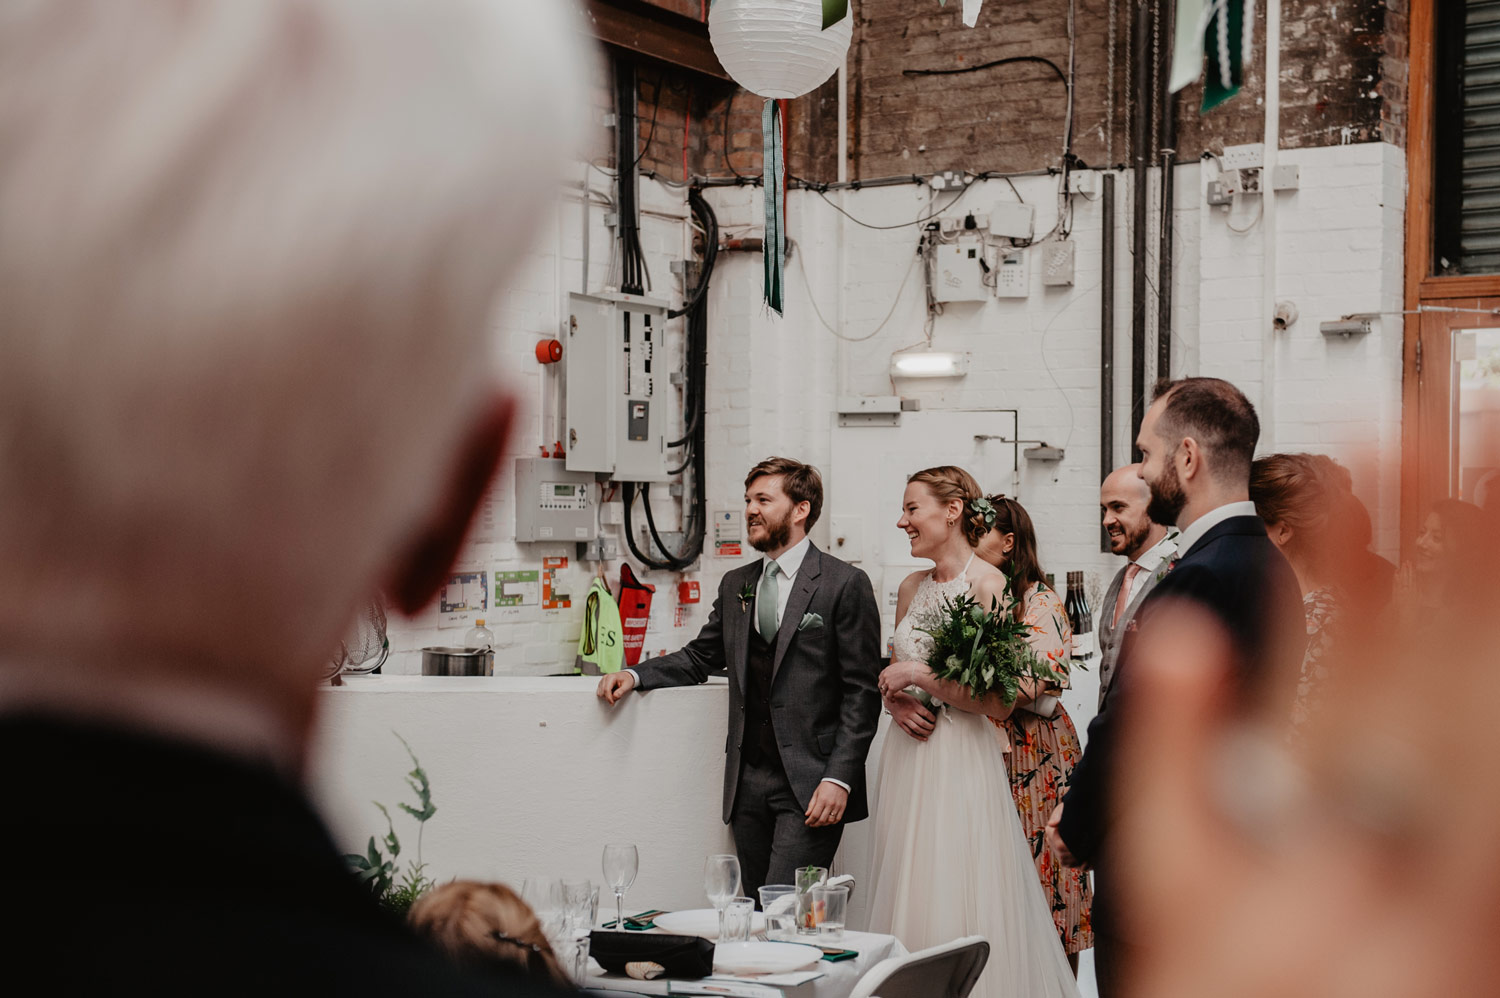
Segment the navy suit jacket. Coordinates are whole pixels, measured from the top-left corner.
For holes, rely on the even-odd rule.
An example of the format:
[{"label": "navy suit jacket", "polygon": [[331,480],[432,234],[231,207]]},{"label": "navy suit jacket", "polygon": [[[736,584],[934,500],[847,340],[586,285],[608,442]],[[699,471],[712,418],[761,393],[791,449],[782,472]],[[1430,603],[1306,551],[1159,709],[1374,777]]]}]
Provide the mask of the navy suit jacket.
[{"label": "navy suit jacket", "polygon": [[1138,631],[1151,627],[1154,613],[1173,598],[1190,600],[1208,610],[1228,631],[1235,653],[1234,665],[1240,690],[1250,692],[1267,677],[1298,666],[1307,642],[1299,585],[1287,561],[1268,538],[1263,522],[1256,516],[1236,516],[1215,525],[1185,553],[1145,600],[1137,615],[1138,629],[1125,636],[1116,678],[1097,715],[1089,725],[1087,747],[1072,775],[1058,834],[1076,858],[1097,868],[1106,857],[1112,818],[1113,765],[1121,719],[1131,708],[1131,660]]}]

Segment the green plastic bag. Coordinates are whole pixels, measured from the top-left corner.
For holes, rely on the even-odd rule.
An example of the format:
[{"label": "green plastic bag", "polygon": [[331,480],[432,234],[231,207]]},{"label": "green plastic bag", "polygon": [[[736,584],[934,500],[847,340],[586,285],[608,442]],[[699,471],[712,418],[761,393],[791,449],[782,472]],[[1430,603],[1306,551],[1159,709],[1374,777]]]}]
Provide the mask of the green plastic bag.
[{"label": "green plastic bag", "polygon": [[576,674],[601,675],[620,671],[624,662],[624,647],[620,614],[615,600],[604,580],[596,577],[593,581],[586,597],[583,629],[579,641],[575,669]]}]

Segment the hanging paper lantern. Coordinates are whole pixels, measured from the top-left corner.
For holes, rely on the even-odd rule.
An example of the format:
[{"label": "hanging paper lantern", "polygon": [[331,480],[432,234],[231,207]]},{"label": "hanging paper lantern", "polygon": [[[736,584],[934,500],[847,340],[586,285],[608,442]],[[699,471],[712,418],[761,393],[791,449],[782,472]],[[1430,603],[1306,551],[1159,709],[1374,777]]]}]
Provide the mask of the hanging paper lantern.
[{"label": "hanging paper lantern", "polygon": [[759,96],[775,99],[791,99],[809,93],[833,75],[845,59],[852,35],[852,18],[846,15],[824,30],[824,0],[715,0],[710,11],[708,24],[711,44],[723,67],[737,83]]}]

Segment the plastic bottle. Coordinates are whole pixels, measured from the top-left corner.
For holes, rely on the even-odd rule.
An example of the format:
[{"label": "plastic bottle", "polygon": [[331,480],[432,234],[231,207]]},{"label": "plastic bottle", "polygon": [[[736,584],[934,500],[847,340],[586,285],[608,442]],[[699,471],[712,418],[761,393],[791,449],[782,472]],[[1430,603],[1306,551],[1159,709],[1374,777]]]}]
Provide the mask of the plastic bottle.
[{"label": "plastic bottle", "polygon": [[484,675],[493,675],[493,664],[495,640],[494,634],[486,627],[484,618],[477,618],[474,626],[466,632],[464,643],[465,647],[473,649],[482,648],[486,651]]}]

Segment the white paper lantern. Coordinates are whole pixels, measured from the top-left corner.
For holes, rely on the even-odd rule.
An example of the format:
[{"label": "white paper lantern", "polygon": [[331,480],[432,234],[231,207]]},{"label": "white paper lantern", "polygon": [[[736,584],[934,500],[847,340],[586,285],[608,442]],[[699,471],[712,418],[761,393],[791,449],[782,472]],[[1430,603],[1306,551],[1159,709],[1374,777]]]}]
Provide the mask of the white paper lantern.
[{"label": "white paper lantern", "polygon": [[712,47],[726,71],[742,87],[765,98],[788,99],[806,94],[825,82],[844,61],[852,36],[852,1],[850,12],[838,22],[822,31],[822,0],[715,0],[710,10],[708,25]]}]

